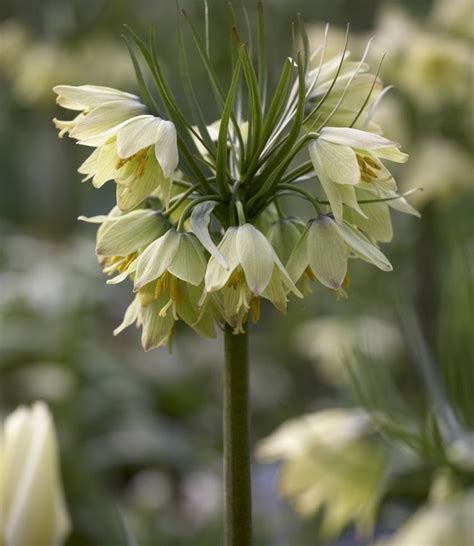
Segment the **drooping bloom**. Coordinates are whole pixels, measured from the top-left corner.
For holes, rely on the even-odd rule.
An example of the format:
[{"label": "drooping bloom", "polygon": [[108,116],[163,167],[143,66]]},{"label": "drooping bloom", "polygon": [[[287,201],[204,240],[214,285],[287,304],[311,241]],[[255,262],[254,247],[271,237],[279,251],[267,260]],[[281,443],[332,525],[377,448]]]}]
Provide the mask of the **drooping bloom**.
[{"label": "drooping bloom", "polygon": [[227,267],[211,256],[207,268],[205,278],[205,286],[208,294],[216,293],[216,298],[224,320],[234,327],[236,331],[241,331],[249,312],[254,320],[258,320],[261,298],[269,299],[281,312],[286,311],[288,293],[291,292],[298,296],[302,297],[271,245],[262,233],[251,224],[247,223],[241,226],[228,228],[218,248],[227,263]]},{"label": "drooping bloom", "polygon": [[148,246],[138,258],[133,271],[134,285],[137,297],[128,310],[123,324],[117,329],[116,333],[135,321],[143,326],[142,342],[146,350],[168,343],[173,333],[175,321],[181,319],[201,334],[208,337],[214,337],[214,324],[208,305],[200,309],[199,302],[203,288],[203,284],[206,267],[206,261],[202,247],[194,235],[171,229]]},{"label": "drooping bloom", "polygon": [[0,544],[7,546],[24,546],[36,544],[43,546],[61,546],[70,530],[70,524],[60,478],[57,441],[53,422],[48,409],[43,403],[37,402],[30,408],[20,407],[6,418],[0,432],[0,491],[1,507],[0,530]]},{"label": "drooping bloom", "polygon": [[394,191],[397,187],[392,175],[380,160],[385,159],[401,163],[407,161],[408,155],[400,151],[399,145],[379,135],[351,128],[326,127],[321,132],[319,138],[311,142],[309,146],[310,155],[315,171],[328,199],[337,222],[341,223],[343,216],[343,204],[360,211],[355,190],[356,187],[372,190],[379,190],[387,192]]},{"label": "drooping bloom", "polygon": [[275,221],[271,224],[268,230],[267,235],[268,240],[283,264],[286,264],[293,250],[300,238],[305,226],[302,222],[294,218],[283,218]]},{"label": "drooping bloom", "polygon": [[60,85],[53,88],[57,96],[57,103],[64,108],[80,112],[73,120],[53,120],[56,126],[60,131],[59,136],[63,137],[66,133],[77,140],[87,140],[104,134],[123,122],[146,111],[138,96],[107,87],[88,85],[76,86]]},{"label": "drooping bloom", "polygon": [[294,281],[298,282],[304,277],[314,280],[318,280],[325,286],[342,294],[347,275],[348,258],[351,254],[372,264],[384,271],[391,271],[392,267],[385,255],[364,236],[364,234],[346,222],[339,225],[328,215],[322,215],[315,219],[311,220],[290,257],[287,267],[289,273]]},{"label": "drooping bloom", "polygon": [[[350,53],[346,52],[344,59],[338,55],[311,70],[307,77],[307,85],[312,86],[309,96],[309,110],[319,104],[317,112],[305,123],[308,131],[317,130],[320,125],[329,123],[331,127],[348,127],[355,121],[354,128],[361,129],[366,127],[371,131],[377,132],[381,129],[370,119],[372,107],[382,92],[383,86],[382,81],[369,72],[369,67],[368,63],[349,61]],[[359,111],[364,104],[363,112],[359,116]]]},{"label": "drooping bloom", "polygon": [[88,222],[100,224],[96,238],[96,253],[104,272],[110,274],[118,272],[120,274],[116,281],[128,276],[131,265],[135,263],[138,256],[150,243],[165,233],[169,227],[169,223],[161,213],[153,209],[140,209],[127,213],[123,213],[115,206],[109,214],[89,218],[82,216],[78,219]]},{"label": "drooping bloom", "polygon": [[94,186],[98,188],[110,180],[117,182],[117,204],[122,211],[130,211],[159,188],[164,202],[168,202],[170,196],[173,174],[178,164],[177,136],[175,127],[172,122],[145,113],[146,107],[133,95],[112,89],[89,86],[74,87],[70,86],[59,86],[54,89],[58,94],[58,104],[70,109],[83,110],[74,120],[68,122],[55,120],[56,126],[61,129],[60,136],[68,132],[71,137],[77,139],[79,144],[96,148],[86,161],[79,168],[80,173],[86,175],[85,180],[91,179]]}]

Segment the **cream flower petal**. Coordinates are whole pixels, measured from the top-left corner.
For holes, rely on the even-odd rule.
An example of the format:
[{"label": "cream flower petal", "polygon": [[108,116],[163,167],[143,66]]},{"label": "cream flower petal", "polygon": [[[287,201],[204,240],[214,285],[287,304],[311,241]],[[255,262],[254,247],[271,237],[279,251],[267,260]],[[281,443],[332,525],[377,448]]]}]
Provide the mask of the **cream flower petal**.
[{"label": "cream flower petal", "polygon": [[321,216],[312,222],[309,229],[308,236],[308,252],[310,265],[313,272],[319,281],[330,289],[337,289],[341,287],[347,272],[347,264],[348,254],[347,247],[340,233],[340,229],[334,221],[327,216]]},{"label": "cream flower petal", "polygon": [[317,149],[320,161],[328,177],[334,182],[340,184],[346,184],[355,185],[359,183],[361,178],[360,171],[355,152],[350,146],[335,144],[321,140],[316,140],[315,145]]},{"label": "cream flower petal", "polygon": [[227,265],[226,269],[221,263],[212,256],[210,257],[206,271],[205,278],[205,287],[208,292],[219,290],[224,287],[232,274],[239,264],[236,247],[237,227],[232,227],[227,229],[221,242],[219,243],[218,248],[220,252],[223,256]]},{"label": "cream flower petal", "polygon": [[169,230],[167,233],[148,246],[138,259],[137,264],[135,279],[134,289],[137,290],[152,281],[162,276],[169,267],[175,257],[180,241],[179,233],[174,230]]},{"label": "cream flower petal", "polygon": [[151,115],[143,115],[132,118],[122,125],[117,132],[117,152],[119,157],[125,159],[132,156],[141,150],[155,144],[157,137],[158,128],[163,121],[159,118]]},{"label": "cream flower petal", "polygon": [[268,241],[260,231],[250,224],[245,224],[238,228],[236,242],[237,255],[240,263],[244,271],[247,283],[251,291],[257,295],[261,294],[265,289],[270,281],[274,267],[273,250]]},{"label": "cream flower petal", "polygon": [[173,123],[169,121],[163,120],[158,127],[156,136],[155,151],[156,158],[161,167],[163,173],[166,178],[170,178],[176,169],[179,161],[177,143],[177,136],[176,129]]},{"label": "cream flower petal", "polygon": [[57,102],[62,107],[72,110],[83,110],[97,107],[107,102],[123,99],[139,101],[139,98],[135,95],[108,87],[89,85],[76,86],[66,85],[57,85],[52,90],[58,95]]},{"label": "cream flower petal", "polygon": [[[111,137],[111,131],[123,122],[141,114],[146,110],[145,106],[135,101],[127,100],[115,100],[117,101],[108,102],[101,105],[94,109],[78,122],[70,132],[71,137],[81,141],[81,144],[93,146],[99,145]],[[97,139],[89,142],[88,139]]]}]

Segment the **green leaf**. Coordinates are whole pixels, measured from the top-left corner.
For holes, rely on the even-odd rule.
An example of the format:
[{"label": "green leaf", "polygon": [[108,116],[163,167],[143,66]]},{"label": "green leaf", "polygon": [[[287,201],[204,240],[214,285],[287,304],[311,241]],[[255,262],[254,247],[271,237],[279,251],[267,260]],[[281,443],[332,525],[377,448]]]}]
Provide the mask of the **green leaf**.
[{"label": "green leaf", "polygon": [[[338,68],[329,88],[317,104],[305,118],[303,123],[307,124],[311,119],[318,111],[330,94],[338,78],[342,68],[344,62],[348,44],[349,30],[349,24],[347,27],[346,34],[345,43],[343,51],[341,55],[341,60],[338,66]],[[306,129],[311,131],[311,126]]]},{"label": "green leaf", "polygon": [[248,162],[255,153],[259,144],[261,137],[263,116],[259,88],[257,78],[253,64],[251,60],[246,46],[242,43],[242,53],[241,55],[243,71],[245,78],[249,95],[250,108],[249,125],[249,133],[247,145],[247,154],[246,161]]},{"label": "green leaf", "polygon": [[229,188],[226,182],[227,176],[228,157],[229,123],[232,113],[233,105],[236,91],[239,80],[241,66],[240,57],[234,69],[231,83],[224,106],[219,132],[217,147],[216,170],[216,179],[221,195],[224,196],[230,192]]},{"label": "green leaf", "polygon": [[[190,29],[194,41],[201,59],[207,72],[212,89],[219,107],[223,108],[226,98],[226,96],[223,90],[205,47],[199,34],[193,23],[189,18],[186,11],[183,8],[182,12]],[[240,128],[233,114],[231,118],[234,125],[236,133],[241,149],[244,149],[244,146]]]},{"label": "green leaf", "polygon": [[158,107],[149,90],[144,78],[139,62],[131,45],[128,38],[126,36],[122,36],[125,42],[131,58],[137,79],[142,97],[144,102],[151,112],[159,116],[159,111]]},{"label": "green leaf", "polygon": [[265,59],[265,22],[263,0],[258,0],[257,5],[257,54],[258,78],[263,109],[265,109],[267,89],[267,65]]}]

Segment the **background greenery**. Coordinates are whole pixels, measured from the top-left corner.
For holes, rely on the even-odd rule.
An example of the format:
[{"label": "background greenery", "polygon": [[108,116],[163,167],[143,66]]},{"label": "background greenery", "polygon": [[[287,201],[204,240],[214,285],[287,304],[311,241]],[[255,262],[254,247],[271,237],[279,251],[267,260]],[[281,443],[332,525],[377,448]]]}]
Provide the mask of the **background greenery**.
[{"label": "background greenery", "polygon": [[[137,90],[127,51],[120,38],[124,22],[143,34],[150,23],[156,24],[161,56],[179,97],[180,91],[176,57],[176,7],[174,2],[107,0],[3,0],[0,7],[0,412],[42,397],[50,404],[59,428],[66,493],[74,528],[68,546],[114,546],[124,544],[119,515],[125,513],[140,545],[218,545],[221,532],[221,387],[222,343],[203,340],[188,331],[179,331],[170,355],[164,350],[143,354],[135,330],[113,339],[112,332],[128,303],[129,287],[106,286],[95,259],[93,231],[75,221],[79,214],[91,215],[111,208],[113,187],[97,191],[81,182],[76,170],[86,154],[70,140],[60,142],[50,119],[59,113],[51,89],[57,83],[110,85],[132,92]],[[387,275],[362,263],[352,263],[349,300],[339,301],[317,285],[311,297],[293,304],[285,317],[266,307],[259,323],[251,327],[253,439],[255,444],[286,420],[321,408],[363,405],[387,413],[387,400],[395,397],[406,410],[403,423],[426,422],[437,408],[430,381],[433,376],[463,428],[474,429],[472,324],[474,320],[473,250],[473,132],[472,45],[474,18],[472,2],[354,0],[266,0],[269,66],[274,75],[291,49],[291,23],[301,11],[315,46],[326,21],[332,24],[330,48],[340,47],[342,28],[350,21],[352,34],[349,48],[357,55],[370,35],[375,35],[373,65],[384,51],[388,54],[382,73],[385,83],[397,85],[380,112],[388,137],[399,140],[412,157],[398,177],[402,188],[424,187],[412,200],[422,211],[422,220],[394,214],[396,239],[384,248],[396,271]],[[254,461],[254,485],[257,544],[276,546],[329,544],[328,539],[318,539],[319,517],[300,518],[277,494],[278,466]],[[430,451],[428,477],[416,490],[403,489],[389,496],[378,516],[377,538],[396,529],[429,496],[431,477],[446,463]],[[225,2],[210,0],[212,57],[224,80],[228,79],[227,46],[229,36]],[[338,545],[369,544],[373,538],[361,539],[349,528],[337,541]],[[203,23],[203,9],[200,0],[180,1],[193,18]],[[192,64],[197,90],[206,77],[197,60]],[[205,87],[200,94],[211,123],[214,115]],[[464,472],[460,487],[467,490],[473,483],[471,472]],[[355,366],[358,385],[348,375],[347,354]],[[253,24],[254,2],[244,1]],[[241,2],[234,2],[245,26]]]}]

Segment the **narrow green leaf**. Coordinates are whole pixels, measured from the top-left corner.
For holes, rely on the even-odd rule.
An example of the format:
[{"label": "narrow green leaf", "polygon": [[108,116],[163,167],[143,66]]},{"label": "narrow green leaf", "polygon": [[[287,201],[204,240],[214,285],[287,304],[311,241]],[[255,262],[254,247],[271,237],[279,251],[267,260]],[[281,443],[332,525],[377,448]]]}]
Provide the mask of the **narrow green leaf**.
[{"label": "narrow green leaf", "polygon": [[246,46],[243,44],[242,53],[242,66],[249,94],[250,105],[249,128],[249,133],[247,147],[247,154],[246,161],[248,162],[255,152],[260,141],[262,128],[262,108],[258,84],[257,78],[253,64],[251,60]]},{"label": "narrow green leaf", "polygon": [[260,93],[263,111],[265,110],[267,95],[267,82],[268,74],[265,56],[265,19],[263,2],[262,0],[258,0],[257,5],[257,46],[258,70],[257,68],[258,76],[258,80],[260,88]]},{"label": "narrow green leaf", "polygon": [[[219,107],[223,108],[226,98],[226,97],[210,59],[206,52],[205,47],[199,34],[193,23],[188,16],[186,11],[183,8],[182,12],[190,29],[194,41],[198,50],[198,52],[206,70],[211,84],[212,89]],[[241,149],[244,149],[244,146],[240,128],[233,114],[231,118],[235,128],[235,130]]]},{"label": "narrow green leaf", "polygon": [[303,46],[303,64],[305,73],[307,73],[309,67],[310,57],[310,47],[308,35],[305,26],[302,16],[298,13],[298,25],[302,40]]},{"label": "narrow green leaf", "polygon": [[225,103],[220,125],[217,147],[216,172],[216,178],[219,189],[222,196],[227,196],[230,192],[229,187],[226,182],[227,178],[229,129],[229,123],[232,113],[235,95],[239,80],[241,67],[241,56],[238,60],[234,70],[231,83]]},{"label": "narrow green leaf", "polygon": [[263,182],[255,194],[249,202],[249,205],[253,204],[256,200],[270,190],[286,169],[293,158],[292,149],[301,131],[304,115],[304,111],[306,100],[305,75],[300,52],[297,57],[298,71],[298,98],[297,109],[290,132],[286,138],[284,143],[279,152],[269,163],[263,170],[261,179]]},{"label": "narrow green leaf", "polygon": [[341,60],[339,64],[338,68],[329,88],[320,100],[308,115],[304,118],[304,123],[307,123],[317,112],[326,100],[332,91],[341,71],[344,62],[348,44],[349,34],[349,25],[347,25],[345,43],[343,51],[341,55]]},{"label": "narrow green leaf", "polygon": [[381,59],[378,66],[372,85],[365,99],[358,112],[349,126],[351,129],[355,125],[362,114],[368,103],[372,95],[374,89],[377,82],[381,67],[385,57],[385,53]]},{"label": "narrow green leaf", "polygon": [[[215,158],[216,146],[209,133],[206,120],[199,101],[194,90],[191,77],[187,53],[181,26],[180,18],[178,18],[177,26],[178,38],[179,65],[185,94],[192,111],[195,115],[195,122],[198,127],[200,136],[200,141],[212,157]],[[205,4],[207,10],[207,1]]]}]

